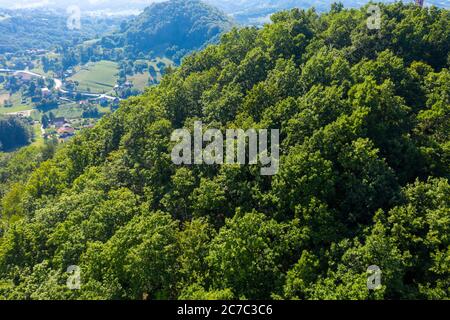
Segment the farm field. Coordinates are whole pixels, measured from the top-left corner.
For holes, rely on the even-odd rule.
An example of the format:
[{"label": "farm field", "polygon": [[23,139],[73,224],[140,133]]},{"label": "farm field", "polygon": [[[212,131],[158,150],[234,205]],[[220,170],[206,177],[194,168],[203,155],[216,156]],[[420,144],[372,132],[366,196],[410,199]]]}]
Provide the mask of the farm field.
[{"label": "farm field", "polygon": [[149,86],[149,77],[159,82],[161,81],[163,72],[162,73],[161,67],[167,68],[174,65],[173,61],[167,58],[163,57],[161,58],[157,58],[150,61],[144,60],[149,66],[153,67],[155,72],[151,76],[150,72],[146,71],[142,73],[137,73],[132,76],[127,76],[127,80],[133,83],[134,87],[140,90],[140,91],[144,91],[145,88]]},{"label": "farm field", "polygon": [[66,119],[71,119],[80,118],[83,112],[81,107],[75,103],[68,103],[66,104],[60,104],[58,108],[50,110],[54,115],[56,117],[63,117]]},{"label": "farm field", "polygon": [[138,73],[132,76],[128,76],[126,80],[131,81],[136,88],[142,91],[147,87],[149,86],[148,81],[150,76],[149,72],[146,72],[142,73]]},{"label": "farm field", "polygon": [[[51,111],[55,117],[64,117],[64,118],[69,120],[78,119],[82,118],[83,110],[77,103],[65,103],[67,104],[62,104],[57,108],[50,110],[46,112],[47,116]],[[102,107],[98,105],[96,106],[100,113],[101,113],[105,114],[110,112],[110,108],[108,107]],[[38,120],[42,117],[43,113],[39,112]]]},{"label": "farm field", "polygon": [[93,93],[102,93],[111,91],[116,83],[118,76],[118,67],[117,63],[110,61],[101,61],[94,63],[89,63],[84,66],[73,76],[67,79],[70,80],[79,82],[78,90],[85,91],[89,90]]},{"label": "farm field", "polygon": [[4,93],[0,92],[0,105],[3,105],[5,101],[8,101],[10,97],[9,93]]},{"label": "farm field", "polygon": [[[0,114],[3,114],[12,113],[30,110],[33,108],[30,104],[22,104],[21,97],[19,93],[15,93],[10,98],[9,93],[8,93],[0,89]],[[13,105],[12,107],[4,107],[4,101],[8,99],[12,101]]]}]

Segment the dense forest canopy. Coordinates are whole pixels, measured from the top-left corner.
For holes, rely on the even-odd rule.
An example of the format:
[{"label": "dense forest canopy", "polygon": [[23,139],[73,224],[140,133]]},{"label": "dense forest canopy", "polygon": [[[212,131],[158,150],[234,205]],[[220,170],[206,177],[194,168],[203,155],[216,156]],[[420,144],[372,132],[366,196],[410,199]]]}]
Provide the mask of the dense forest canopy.
[{"label": "dense forest canopy", "polygon": [[[367,29],[367,7],[349,10],[335,4],[329,13],[319,15],[313,9],[284,11],[272,16],[273,23],[262,28],[234,29],[222,37],[221,42],[186,58],[181,67],[168,73],[159,86],[149,88],[144,95],[124,101],[117,112],[101,120],[96,127],[74,138],[26,179],[22,179],[3,196],[0,247],[0,297],[7,299],[271,299],[450,299],[450,69],[450,10],[399,4],[381,5],[382,19],[380,31]],[[181,127],[191,129],[196,119],[214,128],[280,128],[281,170],[276,176],[261,176],[258,166],[208,165],[175,166],[170,159],[172,131]],[[382,288],[374,291],[367,290],[367,268],[373,264],[382,269]],[[67,290],[67,267],[77,265],[81,275],[80,290]]]},{"label": "dense forest canopy", "polygon": [[0,116],[0,151],[7,151],[19,147],[23,146],[29,143],[32,137],[32,133],[29,124],[25,121],[17,117],[11,116]]}]

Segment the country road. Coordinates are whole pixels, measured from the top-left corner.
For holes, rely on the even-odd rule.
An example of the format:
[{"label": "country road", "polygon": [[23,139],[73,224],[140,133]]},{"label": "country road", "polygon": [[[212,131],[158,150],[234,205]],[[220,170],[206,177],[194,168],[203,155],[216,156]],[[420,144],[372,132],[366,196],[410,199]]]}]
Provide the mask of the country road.
[{"label": "country road", "polygon": [[[60,79],[54,78],[53,79],[55,83],[55,84],[54,88],[60,92],[64,94],[80,94],[87,97],[91,97],[95,99],[100,99],[104,98],[110,100],[114,100],[118,98],[105,94],[99,94],[74,90],[74,91],[63,90],[63,83]],[[46,79],[46,77],[42,75],[32,72],[28,70],[20,70],[4,69],[0,69],[0,73],[11,73],[14,75],[21,73],[27,74],[36,77],[44,79]],[[119,100],[121,100],[120,97]]]}]

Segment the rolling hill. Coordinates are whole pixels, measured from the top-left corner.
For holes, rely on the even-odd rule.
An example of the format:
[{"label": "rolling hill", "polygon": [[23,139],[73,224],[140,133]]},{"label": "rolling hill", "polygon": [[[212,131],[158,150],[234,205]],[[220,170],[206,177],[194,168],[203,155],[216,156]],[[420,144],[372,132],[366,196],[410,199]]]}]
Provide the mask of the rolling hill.
[{"label": "rolling hill", "polygon": [[[313,7],[320,12],[329,11],[331,2],[339,2],[343,3],[345,7],[359,7],[368,3],[370,0],[342,0],[338,1],[322,0],[204,0],[204,2],[219,8],[232,17],[239,23],[245,25],[260,25],[269,21],[268,16],[278,11],[287,9],[298,8],[305,9]],[[157,3],[167,1],[165,0],[116,0],[112,1],[70,0],[55,1],[23,0],[0,0],[0,7],[13,8],[48,7],[60,8],[64,9],[71,5],[77,5],[85,12],[96,14],[104,14],[115,15],[122,13],[140,12],[151,3]],[[426,6],[435,6],[445,8],[450,8],[450,0],[425,0]],[[374,2],[390,3],[395,2],[395,0],[378,0]],[[403,0],[404,3],[410,3],[414,0]]]},{"label": "rolling hill", "polygon": [[176,60],[187,53],[199,49],[208,44],[217,41],[220,35],[231,28],[233,24],[229,18],[222,12],[198,0],[173,0],[165,2],[152,4],[143,11],[139,16],[122,24],[120,31],[102,39],[100,43],[104,48],[110,49],[119,47],[125,49],[125,55],[136,57],[150,53],[154,56],[167,56]]},{"label": "rolling hill", "polygon": [[9,52],[24,51],[28,49],[53,49],[58,46],[70,46],[92,38],[110,33],[117,29],[123,18],[111,17],[103,17],[81,16],[81,30],[69,30],[67,26],[67,21],[68,17],[65,11],[41,8],[43,9],[9,10],[0,8],[0,55]]}]

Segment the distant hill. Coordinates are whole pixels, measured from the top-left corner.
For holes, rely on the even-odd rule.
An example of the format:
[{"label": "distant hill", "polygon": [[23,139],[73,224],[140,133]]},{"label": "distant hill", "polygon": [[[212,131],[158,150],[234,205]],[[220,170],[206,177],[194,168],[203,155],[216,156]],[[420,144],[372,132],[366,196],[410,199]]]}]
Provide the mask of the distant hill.
[{"label": "distant hill", "polygon": [[[363,6],[369,2],[369,0],[283,0],[206,0],[206,2],[219,8],[234,18],[238,23],[246,25],[261,25],[269,21],[270,14],[283,10],[295,8],[307,9],[313,7],[319,12],[328,11],[333,2],[342,2],[346,8]],[[445,8],[450,8],[450,0],[425,0],[425,4]],[[373,2],[391,3],[396,0],[376,0]],[[414,2],[414,0],[403,0],[404,3]]]},{"label": "distant hill", "polygon": [[[332,2],[342,2],[346,8],[357,7],[367,4],[370,0],[267,0],[202,0],[206,3],[214,6],[222,10],[239,23],[245,25],[261,25],[269,21],[269,16],[274,13],[282,10],[296,8],[306,9],[313,7],[319,12],[329,11]],[[125,0],[103,1],[81,0],[36,1],[26,0],[0,0],[0,8],[30,8],[45,7],[56,8],[65,10],[68,6],[73,5],[79,6],[83,13],[99,15],[119,15],[123,14],[127,15],[136,14],[143,11],[149,4],[163,2],[166,0]],[[450,0],[425,0],[425,6],[435,6],[443,8],[450,8]],[[395,0],[375,0],[374,2],[390,3],[395,2]],[[414,0],[403,0],[404,4],[414,2]]]},{"label": "distant hill", "polygon": [[102,39],[100,43],[104,48],[111,49],[123,46],[126,56],[131,57],[145,56],[149,54],[153,56],[167,56],[177,61],[187,53],[201,48],[206,45],[217,40],[220,35],[231,28],[233,23],[223,12],[198,0],[173,0],[165,2],[153,4],[145,9],[139,16],[121,25],[120,31]]},{"label": "distant hill", "polygon": [[81,30],[69,30],[67,26],[68,17],[65,10],[39,9],[15,10],[0,9],[0,54],[7,52],[15,52],[30,49],[51,49],[57,46],[68,46],[109,33],[119,26],[123,18],[102,16],[104,17],[81,16]]}]

